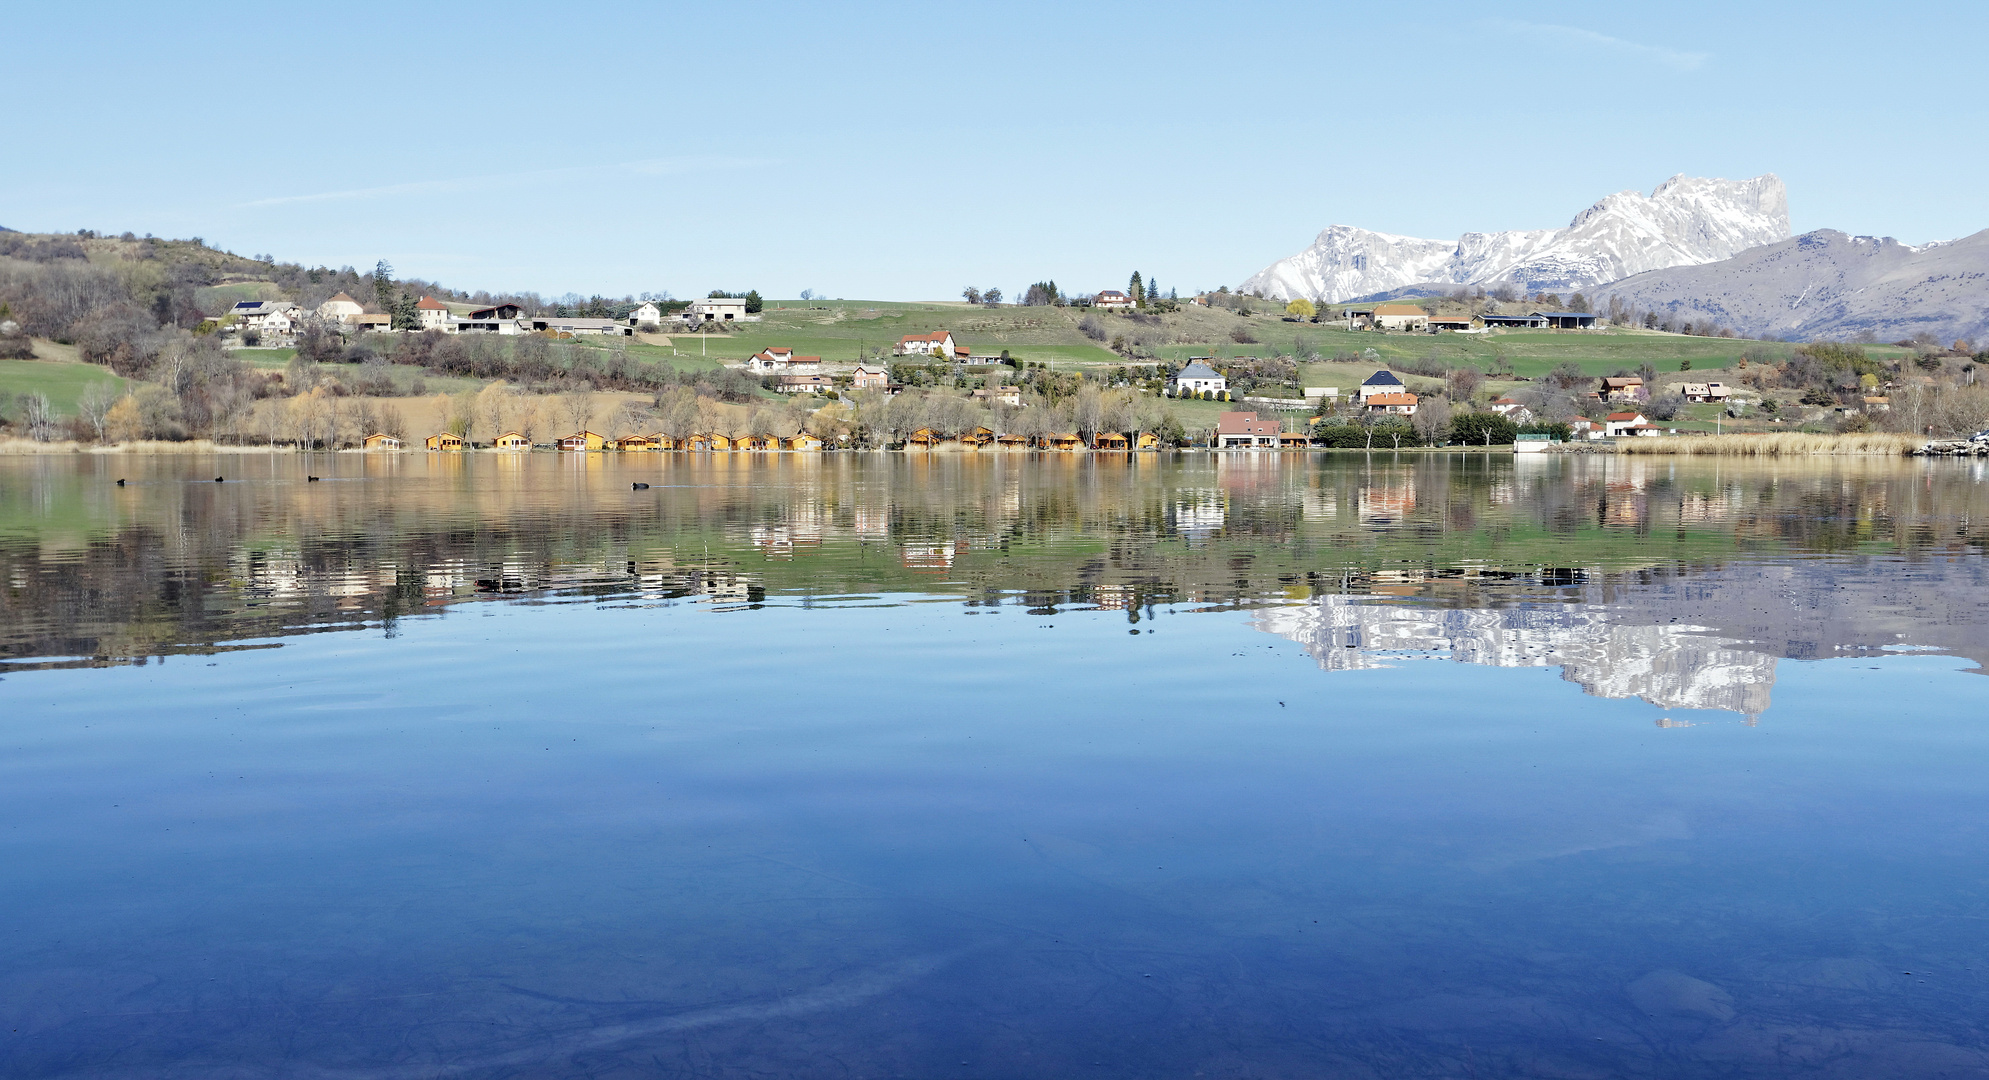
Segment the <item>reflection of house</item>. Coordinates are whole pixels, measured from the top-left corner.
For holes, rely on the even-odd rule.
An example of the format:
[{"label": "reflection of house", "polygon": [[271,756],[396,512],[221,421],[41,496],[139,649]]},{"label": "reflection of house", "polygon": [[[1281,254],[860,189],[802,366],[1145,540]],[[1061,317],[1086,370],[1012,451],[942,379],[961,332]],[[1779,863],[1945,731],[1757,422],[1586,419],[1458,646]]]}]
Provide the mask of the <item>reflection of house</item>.
[{"label": "reflection of house", "polygon": [[608,440],[599,434],[584,430],[562,438],[557,443],[557,448],[562,451],[599,451],[604,449]]},{"label": "reflection of house", "polygon": [[530,440],[521,433],[514,431],[507,431],[493,441],[494,449],[515,450],[528,450],[531,446]]},{"label": "reflection of house", "polygon": [[365,450],[398,450],[402,448],[402,440],[393,436],[381,433],[367,435],[361,444]]},{"label": "reflection of house", "polygon": [[1236,448],[1278,447],[1281,424],[1276,420],[1260,420],[1255,412],[1236,412],[1226,411],[1219,415],[1216,436],[1216,447],[1221,449]]},{"label": "reflection of house", "polygon": [[459,436],[453,433],[444,432],[428,436],[425,441],[425,449],[433,451],[459,451],[467,448],[466,442]]}]

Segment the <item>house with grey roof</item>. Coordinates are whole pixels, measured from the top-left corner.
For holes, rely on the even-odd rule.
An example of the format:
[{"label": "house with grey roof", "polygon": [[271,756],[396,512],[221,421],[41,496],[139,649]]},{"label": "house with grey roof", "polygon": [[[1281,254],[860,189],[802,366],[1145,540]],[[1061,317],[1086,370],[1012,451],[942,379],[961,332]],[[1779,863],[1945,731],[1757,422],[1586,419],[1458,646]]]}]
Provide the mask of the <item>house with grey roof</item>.
[{"label": "house with grey roof", "polygon": [[1226,379],[1222,374],[1206,364],[1196,361],[1192,361],[1178,372],[1170,382],[1170,388],[1177,393],[1185,390],[1198,392],[1209,391],[1222,391],[1227,389]]},{"label": "house with grey roof", "polygon": [[1363,404],[1369,398],[1378,394],[1400,394],[1406,392],[1406,385],[1393,373],[1384,369],[1375,372],[1363,381],[1359,388],[1359,399]]}]

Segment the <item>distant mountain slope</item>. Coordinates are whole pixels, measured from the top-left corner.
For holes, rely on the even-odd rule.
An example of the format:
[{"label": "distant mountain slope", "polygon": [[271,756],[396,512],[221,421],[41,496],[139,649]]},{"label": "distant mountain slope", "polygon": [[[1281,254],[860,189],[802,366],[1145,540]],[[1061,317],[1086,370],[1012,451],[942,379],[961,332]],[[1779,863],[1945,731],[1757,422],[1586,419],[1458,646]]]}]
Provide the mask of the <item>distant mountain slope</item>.
[{"label": "distant mountain slope", "polygon": [[1958,338],[1989,339],[1989,229],[1951,242],[1914,247],[1889,238],[1856,237],[1832,230],[1820,230],[1705,265],[1668,268],[1635,275],[1596,290],[1596,299],[1620,298],[1627,305],[1694,318],[1709,318],[1744,335],[1844,341],[1868,333],[1880,341],[1902,340],[1925,330],[1945,342]]},{"label": "distant mountain slope", "polygon": [[1329,226],[1305,251],[1273,264],[1244,283],[1241,290],[1279,299],[1302,297],[1335,303],[1419,284],[1473,285],[1507,282],[1530,291],[1584,289],[1645,271],[1720,261],[1747,249],[1789,238],[1786,188],[1778,176],[1766,175],[1742,181],[1674,176],[1647,196],[1633,190],[1610,195],[1576,216],[1566,229],[1467,233],[1454,242],[1391,235],[1344,225]]}]

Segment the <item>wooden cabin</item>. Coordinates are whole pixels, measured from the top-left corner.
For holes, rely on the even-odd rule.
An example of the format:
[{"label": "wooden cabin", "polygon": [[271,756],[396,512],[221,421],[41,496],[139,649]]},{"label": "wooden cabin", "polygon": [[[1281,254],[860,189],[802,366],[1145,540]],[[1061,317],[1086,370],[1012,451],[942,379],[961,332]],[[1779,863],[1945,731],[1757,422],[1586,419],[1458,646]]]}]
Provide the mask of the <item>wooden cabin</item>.
[{"label": "wooden cabin", "polygon": [[1280,434],[1278,438],[1278,444],[1281,449],[1306,449],[1310,447],[1311,441],[1308,434],[1293,432],[1286,432]]},{"label": "wooden cabin", "polygon": [[1134,448],[1138,450],[1158,450],[1160,443],[1158,435],[1151,432],[1146,432],[1138,435],[1134,443]]},{"label": "wooden cabin", "polygon": [[467,449],[467,444],[461,437],[449,432],[444,432],[429,436],[425,440],[425,449],[432,451],[461,451]]},{"label": "wooden cabin", "polygon": [[736,448],[735,440],[725,435],[716,432],[706,436],[709,444],[707,448],[713,451],[729,451]]},{"label": "wooden cabin", "polygon": [[906,441],[907,447],[916,447],[930,450],[944,440],[930,428],[919,428]]},{"label": "wooden cabin", "polygon": [[818,451],[822,449],[823,443],[821,439],[811,434],[802,433],[785,440],[785,448],[794,451]]},{"label": "wooden cabin", "polygon": [[627,452],[653,451],[658,448],[650,436],[642,435],[632,435],[617,439],[614,443],[615,450]]},{"label": "wooden cabin", "polygon": [[693,434],[686,437],[681,448],[688,451],[699,452],[712,450],[711,441],[711,436],[707,434]]},{"label": "wooden cabin", "polygon": [[493,448],[503,450],[529,450],[532,444],[529,438],[516,431],[508,431],[496,438],[493,443]]},{"label": "wooden cabin", "polygon": [[653,444],[652,449],[660,451],[673,451],[679,449],[676,441],[664,433],[655,433],[645,437]]},{"label": "wooden cabin", "polygon": [[1116,451],[1123,451],[1129,448],[1129,442],[1124,435],[1116,432],[1101,432],[1094,437],[1092,448],[1097,450]]},{"label": "wooden cabin", "polygon": [[1029,444],[1029,439],[1025,436],[1017,434],[1001,434],[996,437],[995,444],[1001,449],[1026,449]]},{"label": "wooden cabin", "polygon": [[402,448],[402,440],[393,436],[382,433],[375,433],[365,437],[362,445],[365,450],[398,450]]},{"label": "wooden cabin", "polygon": [[775,437],[760,435],[749,435],[735,439],[733,448],[737,450],[753,451],[779,450],[779,440]]},{"label": "wooden cabin", "polygon": [[1075,451],[1083,448],[1083,441],[1077,433],[1059,433],[1043,436],[1042,441],[1043,445],[1049,449],[1063,451]]},{"label": "wooden cabin", "polygon": [[557,444],[559,451],[600,451],[606,448],[608,441],[604,436],[588,431],[581,431],[560,439]]},{"label": "wooden cabin", "polygon": [[959,438],[962,443],[977,447],[984,447],[992,444],[996,437],[994,430],[984,426],[979,426]]}]

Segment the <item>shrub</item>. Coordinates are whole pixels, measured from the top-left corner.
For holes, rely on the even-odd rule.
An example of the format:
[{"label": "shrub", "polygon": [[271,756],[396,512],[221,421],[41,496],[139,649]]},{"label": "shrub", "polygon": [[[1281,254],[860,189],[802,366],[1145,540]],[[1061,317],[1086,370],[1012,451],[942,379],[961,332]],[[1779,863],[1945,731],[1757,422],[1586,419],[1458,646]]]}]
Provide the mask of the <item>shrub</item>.
[{"label": "shrub", "polygon": [[1469,412],[1457,414],[1451,421],[1450,441],[1472,445],[1511,444],[1518,433],[1518,426],[1505,417],[1489,412]]},{"label": "shrub", "polygon": [[1238,344],[1254,344],[1258,341],[1247,327],[1237,327],[1230,332],[1231,341]]}]

